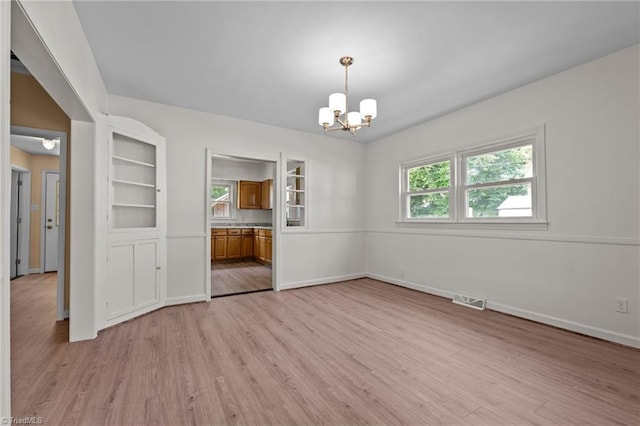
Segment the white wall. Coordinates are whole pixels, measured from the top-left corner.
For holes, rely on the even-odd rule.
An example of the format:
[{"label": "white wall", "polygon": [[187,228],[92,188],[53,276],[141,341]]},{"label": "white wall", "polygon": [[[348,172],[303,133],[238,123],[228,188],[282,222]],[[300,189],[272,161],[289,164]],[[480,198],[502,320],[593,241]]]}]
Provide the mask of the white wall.
[{"label": "white wall", "polygon": [[9,102],[10,94],[10,2],[0,2],[0,165],[0,303],[0,418],[5,418],[11,416],[11,385],[10,362],[10,288],[9,279],[10,257],[9,243],[10,237],[9,215],[10,205],[10,175],[11,171],[10,162],[10,106]]},{"label": "white wall", "polygon": [[[214,158],[212,161],[212,178],[236,181],[240,180],[257,181],[261,181],[274,178],[274,171],[275,163],[266,163],[244,162]],[[250,209],[236,209],[236,220],[222,219],[216,222],[233,223],[272,223],[272,210]]]},{"label": "white wall", "polygon": [[[447,296],[455,292],[487,298],[491,308],[631,345],[640,346],[640,317],[639,308],[640,264],[639,77],[639,47],[635,46],[547,78],[370,144],[366,150],[367,262],[369,275],[408,286]],[[486,231],[398,226],[398,167],[401,162],[490,139],[546,123],[547,205],[549,226],[547,231]],[[629,314],[616,313],[616,298],[628,298]]]},{"label": "white wall", "polygon": [[167,139],[168,217],[168,298],[178,300],[192,300],[205,295],[205,244],[209,244],[208,236],[203,230],[207,205],[205,198],[205,184],[206,148],[214,153],[273,161],[279,160],[280,151],[306,158],[309,168],[309,228],[302,234],[283,233],[276,243],[280,257],[278,267],[283,287],[301,286],[320,282],[328,278],[345,279],[364,274],[365,236],[363,232],[364,210],[364,145],[351,141],[338,140],[319,134],[313,135],[241,120],[117,96],[110,96],[110,113],[135,118],[155,129]]}]

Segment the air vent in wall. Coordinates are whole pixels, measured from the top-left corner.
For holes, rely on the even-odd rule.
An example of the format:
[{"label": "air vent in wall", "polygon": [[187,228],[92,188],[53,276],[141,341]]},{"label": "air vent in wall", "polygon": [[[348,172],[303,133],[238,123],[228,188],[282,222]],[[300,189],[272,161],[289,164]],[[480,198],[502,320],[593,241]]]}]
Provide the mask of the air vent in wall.
[{"label": "air vent in wall", "polygon": [[458,294],[454,294],[452,301],[457,304],[480,310],[484,310],[486,306],[486,299],[481,299],[469,296],[462,295]]}]

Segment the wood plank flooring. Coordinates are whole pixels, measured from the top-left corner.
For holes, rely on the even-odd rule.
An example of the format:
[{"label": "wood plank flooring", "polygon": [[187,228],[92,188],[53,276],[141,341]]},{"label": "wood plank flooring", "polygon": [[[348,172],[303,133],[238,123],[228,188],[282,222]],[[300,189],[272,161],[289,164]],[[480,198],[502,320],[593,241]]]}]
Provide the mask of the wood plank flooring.
[{"label": "wood plank flooring", "polygon": [[212,263],[212,297],[223,295],[241,293],[268,289],[272,289],[272,269],[270,265],[265,265],[257,262],[247,261],[246,262],[226,263]]},{"label": "wood plank flooring", "polygon": [[209,302],[165,308],[100,333],[92,342],[64,343],[65,325],[55,323],[55,278],[31,276],[11,282],[12,308],[13,416],[43,416],[46,425],[87,425],[340,424],[456,424],[471,425],[523,424],[640,425],[640,351],[489,311],[475,311],[429,295],[368,279],[280,292],[263,292],[213,299]]}]

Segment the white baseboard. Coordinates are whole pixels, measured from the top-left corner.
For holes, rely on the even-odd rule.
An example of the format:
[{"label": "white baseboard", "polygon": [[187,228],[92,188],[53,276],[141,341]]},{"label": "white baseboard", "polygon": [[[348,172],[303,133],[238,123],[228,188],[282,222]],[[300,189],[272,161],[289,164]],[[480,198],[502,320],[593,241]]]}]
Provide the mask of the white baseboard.
[{"label": "white baseboard", "polygon": [[[504,313],[575,332],[632,347],[636,348],[640,348],[640,338],[594,327],[563,319],[518,308],[498,303],[487,301],[487,308],[496,311]],[[450,291],[410,282],[376,274],[368,273],[367,277],[394,284],[426,293],[451,299],[454,293]]]},{"label": "white baseboard", "polygon": [[286,290],[317,285],[326,284],[357,279],[366,277],[368,275],[364,273],[357,273],[355,274],[351,274],[338,276],[328,277],[312,280],[308,280],[281,284],[279,290]]},{"label": "white baseboard", "polygon": [[210,297],[209,300],[204,293],[199,295],[195,295],[172,298],[165,299],[165,306],[170,306],[182,304],[198,302],[205,301],[210,301]]},{"label": "white baseboard", "polygon": [[65,309],[63,313],[63,319],[69,319],[69,310],[67,309]]},{"label": "white baseboard", "polygon": [[367,277],[408,288],[419,291],[446,298],[451,299],[453,298],[454,293],[449,291],[440,289],[422,284],[414,283],[385,276],[383,275],[374,274],[368,273],[370,274],[366,274]]},{"label": "white baseboard", "polygon": [[515,307],[487,301],[487,308],[496,311],[531,320],[537,322],[554,326],[560,328],[590,336],[609,341],[636,348],[640,348],[640,338],[594,327],[555,317],[526,310]]},{"label": "white baseboard", "polygon": [[38,274],[43,273],[41,268],[33,268],[28,270],[28,274]]}]

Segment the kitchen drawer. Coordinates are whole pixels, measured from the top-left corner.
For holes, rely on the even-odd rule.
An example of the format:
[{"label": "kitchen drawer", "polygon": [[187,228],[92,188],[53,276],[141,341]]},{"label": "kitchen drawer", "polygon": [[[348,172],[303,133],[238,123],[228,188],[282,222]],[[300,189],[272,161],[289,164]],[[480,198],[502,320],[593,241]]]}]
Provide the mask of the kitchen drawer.
[{"label": "kitchen drawer", "polygon": [[245,236],[250,236],[254,234],[254,232],[252,228],[247,228],[249,229],[242,229],[242,235]]},{"label": "kitchen drawer", "polygon": [[228,229],[228,235],[232,235],[234,236],[238,235],[242,235],[242,229],[235,228],[233,229]]},{"label": "kitchen drawer", "polygon": [[211,231],[211,235],[214,236],[226,236],[227,234],[227,229],[221,228],[212,228]]}]

